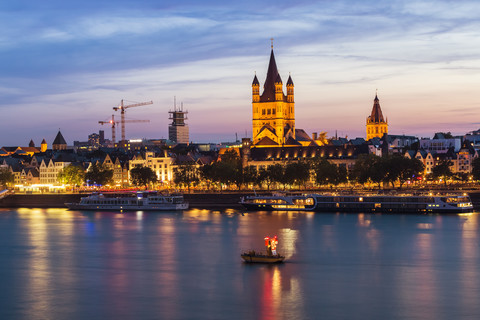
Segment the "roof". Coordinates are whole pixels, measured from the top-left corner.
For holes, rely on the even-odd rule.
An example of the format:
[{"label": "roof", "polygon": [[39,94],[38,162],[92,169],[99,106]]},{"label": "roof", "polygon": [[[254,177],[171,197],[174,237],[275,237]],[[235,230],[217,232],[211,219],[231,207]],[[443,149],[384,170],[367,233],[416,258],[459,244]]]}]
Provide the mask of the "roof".
[{"label": "roof", "polygon": [[261,146],[278,146],[278,143],[277,143],[270,138],[265,136],[257,143],[254,145]]},{"label": "roof", "polygon": [[302,146],[302,144],[300,143],[292,137],[290,137],[285,141],[285,145],[292,146]]},{"label": "roof", "polygon": [[385,122],[381,109],[379,101],[377,94],[376,95],[374,101],[374,103],[371,114],[369,118],[369,120],[376,123],[380,123]]},{"label": "roof", "polygon": [[259,82],[257,77],[255,74],[252,84],[252,86],[255,85],[259,85]]},{"label": "roof", "polygon": [[[275,101],[275,82],[277,81],[277,77],[279,77],[278,69],[277,68],[273,50],[272,48],[271,52],[267,75],[264,85],[264,90],[260,98],[260,101],[263,102]],[[281,83],[281,79],[280,77],[280,81]]]},{"label": "roof", "polygon": [[63,136],[60,131],[57,134],[57,135],[53,142],[53,145],[65,145],[67,144]]},{"label": "roof", "polygon": [[270,124],[266,124],[264,125],[263,125],[261,129],[260,129],[258,134],[262,133],[264,130],[268,130],[274,134],[275,135],[276,135],[276,131]]},{"label": "roof", "polygon": [[287,81],[287,86],[291,86],[289,85],[293,86],[293,84],[294,86],[293,81],[290,75],[289,76],[289,77]]},{"label": "roof", "polygon": [[313,139],[302,129],[295,129],[295,136],[297,141],[310,141]]}]

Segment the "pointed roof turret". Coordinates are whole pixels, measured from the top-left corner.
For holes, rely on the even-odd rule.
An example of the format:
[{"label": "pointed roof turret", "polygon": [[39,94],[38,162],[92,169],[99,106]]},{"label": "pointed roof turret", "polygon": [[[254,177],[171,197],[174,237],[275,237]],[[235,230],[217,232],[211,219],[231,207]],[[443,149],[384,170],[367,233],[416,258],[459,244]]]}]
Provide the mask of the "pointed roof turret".
[{"label": "pointed roof turret", "polygon": [[261,96],[261,100],[262,102],[267,101],[275,101],[275,82],[278,74],[278,70],[277,68],[273,50],[273,48],[272,47],[270,58],[267,74],[267,76],[264,85],[264,90]]},{"label": "pointed roof turret", "polygon": [[63,136],[60,131],[59,131],[52,145],[65,145],[67,144]]},{"label": "pointed roof turret", "polygon": [[255,73],[255,75],[252,83],[252,87],[254,85],[259,85],[259,82],[257,77]]},{"label": "pointed roof turret", "polygon": [[383,116],[380,105],[379,100],[377,94],[376,95],[374,101],[374,103],[370,117],[370,121],[377,123],[384,122],[385,122]]},{"label": "pointed roof turret", "polygon": [[46,140],[44,138],[41,143],[42,144],[47,144]]},{"label": "pointed roof turret", "polygon": [[35,147],[35,142],[34,144],[33,139],[31,139],[29,145],[29,147]]},{"label": "pointed roof turret", "polygon": [[289,77],[287,81],[287,86],[293,85],[292,86],[294,85],[293,82],[293,81],[290,75],[289,76]]},{"label": "pointed roof turret", "polygon": [[278,83],[282,84],[283,83],[282,80],[279,73],[278,75],[277,73],[277,76],[275,80],[275,83],[278,84]]}]

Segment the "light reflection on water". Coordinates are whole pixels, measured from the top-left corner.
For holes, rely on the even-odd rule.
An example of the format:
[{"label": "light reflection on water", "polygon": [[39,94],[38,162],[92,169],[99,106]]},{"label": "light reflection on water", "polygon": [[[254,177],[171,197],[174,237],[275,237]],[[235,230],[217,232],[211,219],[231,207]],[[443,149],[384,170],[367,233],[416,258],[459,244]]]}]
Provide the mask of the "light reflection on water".
[{"label": "light reflection on water", "polygon": [[[106,319],[338,319],[448,319],[480,317],[480,244],[478,214],[459,216],[437,216],[260,212],[195,210],[163,213],[139,212],[126,213],[69,211],[61,209],[1,209],[0,214],[0,284],[0,319]],[[243,249],[263,247],[263,237],[277,235],[280,241],[278,251],[287,257],[286,263],[279,265],[248,265],[242,263],[239,256]]]}]

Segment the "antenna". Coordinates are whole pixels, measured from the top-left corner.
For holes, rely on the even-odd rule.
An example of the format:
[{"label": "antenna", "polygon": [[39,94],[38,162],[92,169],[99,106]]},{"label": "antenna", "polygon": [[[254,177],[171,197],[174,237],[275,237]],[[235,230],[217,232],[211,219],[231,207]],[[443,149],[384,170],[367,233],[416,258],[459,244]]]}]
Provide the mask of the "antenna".
[{"label": "antenna", "polygon": [[272,38],[274,37],[270,38],[271,42],[271,49],[273,49],[273,44],[274,38]]}]

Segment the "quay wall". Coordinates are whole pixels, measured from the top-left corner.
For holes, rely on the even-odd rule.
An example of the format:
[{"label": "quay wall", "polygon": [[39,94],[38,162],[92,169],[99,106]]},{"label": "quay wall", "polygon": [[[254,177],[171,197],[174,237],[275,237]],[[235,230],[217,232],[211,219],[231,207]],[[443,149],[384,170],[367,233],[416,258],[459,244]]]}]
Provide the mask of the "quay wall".
[{"label": "quay wall", "polygon": [[[64,208],[66,202],[78,202],[80,198],[86,196],[85,194],[12,194],[0,200],[0,208]],[[246,193],[193,193],[184,195],[186,201],[190,203],[190,208],[197,209],[207,209],[211,210],[220,209],[240,209],[242,208],[238,203],[241,197],[246,195]],[[475,209],[475,210],[480,211],[480,190],[467,192],[470,196]]]},{"label": "quay wall", "polygon": [[[80,198],[86,196],[86,194],[12,194],[0,200],[0,208],[62,208],[66,207],[63,203],[74,202],[78,202]],[[185,194],[184,197],[186,201],[190,203],[190,208],[199,209],[240,209],[241,207],[238,203],[242,194],[232,193],[210,193],[206,194]]]}]

